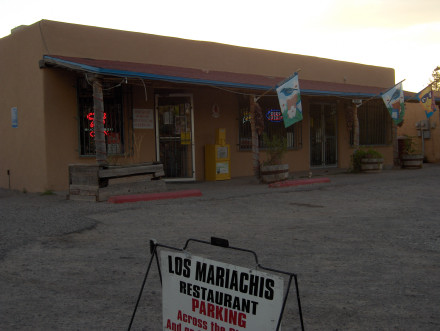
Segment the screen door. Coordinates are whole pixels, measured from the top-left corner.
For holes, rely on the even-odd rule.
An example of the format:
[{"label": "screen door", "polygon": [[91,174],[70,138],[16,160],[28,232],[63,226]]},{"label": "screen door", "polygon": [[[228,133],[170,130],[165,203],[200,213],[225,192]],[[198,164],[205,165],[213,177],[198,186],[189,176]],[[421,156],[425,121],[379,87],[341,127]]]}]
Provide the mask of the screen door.
[{"label": "screen door", "polygon": [[311,104],[310,109],[310,157],[311,167],[318,167],[337,166],[337,127],[336,104],[329,104],[321,103],[319,104]]},{"label": "screen door", "polygon": [[156,95],[156,135],[157,157],[158,161],[163,163],[166,180],[195,180],[194,151],[193,116],[193,104],[192,95],[180,94],[174,95]]}]

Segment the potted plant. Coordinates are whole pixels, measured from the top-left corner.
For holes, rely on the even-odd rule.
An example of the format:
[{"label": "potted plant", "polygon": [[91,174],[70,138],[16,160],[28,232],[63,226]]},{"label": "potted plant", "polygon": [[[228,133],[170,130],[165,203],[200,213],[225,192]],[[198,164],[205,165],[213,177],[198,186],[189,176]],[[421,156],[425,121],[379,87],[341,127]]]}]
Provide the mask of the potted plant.
[{"label": "potted plant", "polygon": [[405,135],[403,142],[403,149],[402,153],[400,157],[401,161],[401,166],[404,168],[422,168],[424,156],[416,147],[415,137],[411,136]]},{"label": "potted plant", "polygon": [[378,172],[382,170],[384,160],[382,154],[376,150],[371,148],[369,149],[363,149],[362,148],[355,150],[352,157],[353,169],[354,172]]},{"label": "potted plant", "polygon": [[260,171],[261,180],[265,183],[270,183],[285,180],[289,177],[289,165],[282,162],[284,156],[287,151],[287,138],[274,135],[270,138],[265,132],[263,135],[263,140],[265,144],[266,150],[266,160],[261,164]]}]

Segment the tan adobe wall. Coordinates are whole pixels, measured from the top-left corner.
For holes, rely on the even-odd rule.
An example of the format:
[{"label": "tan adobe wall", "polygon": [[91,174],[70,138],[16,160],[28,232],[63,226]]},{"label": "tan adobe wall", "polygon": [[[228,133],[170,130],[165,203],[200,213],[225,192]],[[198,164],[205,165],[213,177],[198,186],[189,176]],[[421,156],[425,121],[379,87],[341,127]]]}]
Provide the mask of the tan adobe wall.
[{"label": "tan adobe wall", "polygon": [[41,70],[44,74],[45,115],[46,119],[46,135],[47,153],[46,158],[48,173],[48,180],[47,189],[58,190],[67,188],[68,179],[68,165],[71,163],[80,163],[95,162],[95,159],[87,160],[80,160],[78,156],[79,141],[78,134],[78,123],[77,119],[78,115],[77,106],[76,77],[73,73],[63,70]]},{"label": "tan adobe wall", "polygon": [[[45,121],[43,91],[43,72],[39,69],[38,62],[43,51],[38,30],[31,28],[16,31],[13,35],[0,39],[0,76],[2,80],[0,87],[0,135],[1,139],[0,150],[1,159],[0,166],[0,187],[9,188],[9,182],[12,189],[26,191],[44,190],[47,186],[46,179],[46,170]],[[11,120],[11,107],[18,107],[18,128],[12,128]],[[10,176],[6,175],[9,169]]]},{"label": "tan adobe wall", "polygon": [[49,54],[144,63],[159,64],[201,69],[256,74],[278,77],[288,77],[298,69],[302,69],[300,77],[306,79],[342,83],[383,87],[387,88],[393,85],[395,77],[393,69],[332,60],[316,57],[299,55],[240,47],[216,43],[187,40],[183,39],[78,25],[43,20],[29,27],[29,29],[41,29],[46,46],[45,53]]},{"label": "tan adobe wall", "polygon": [[[423,106],[419,103],[406,103],[406,108],[403,125],[398,130],[398,136],[402,136],[406,135],[415,137],[416,147],[421,150],[421,136],[418,136],[418,131],[416,127],[416,123],[422,121],[426,121],[427,119]],[[424,141],[424,156],[428,162],[440,162],[440,114],[438,110],[429,118],[430,134],[430,138],[426,138]]]}]

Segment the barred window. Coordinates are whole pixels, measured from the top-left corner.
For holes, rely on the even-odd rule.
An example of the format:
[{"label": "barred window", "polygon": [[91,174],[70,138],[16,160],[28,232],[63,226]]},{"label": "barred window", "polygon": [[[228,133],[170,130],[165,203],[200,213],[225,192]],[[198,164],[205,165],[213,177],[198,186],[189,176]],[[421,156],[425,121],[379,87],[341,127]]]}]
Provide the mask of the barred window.
[{"label": "barred window", "polygon": [[[108,155],[116,155],[124,153],[124,139],[123,106],[123,95],[121,86],[114,87],[114,82],[108,83],[104,81],[103,86],[104,110],[104,125],[106,145]],[[80,79],[78,83],[78,96],[79,118],[79,132],[80,154],[84,156],[95,155],[95,135],[93,117],[94,119],[94,113],[93,90],[91,85],[84,79]]]},{"label": "barred window", "polygon": [[[277,97],[264,97],[258,101],[259,104],[262,110],[262,114],[264,119],[264,133],[266,133],[269,139],[275,136],[283,137],[287,139],[287,145],[288,149],[298,149],[302,147],[302,121],[296,123],[285,129]],[[251,119],[249,106],[242,102],[239,112],[239,146],[240,150],[251,150],[252,146],[252,137],[250,119]],[[262,135],[259,138],[259,147],[264,150],[265,146]]]},{"label": "barred window", "polygon": [[359,145],[388,145],[392,143],[392,120],[390,115],[382,100],[380,99],[365,102],[358,110],[359,130]]}]

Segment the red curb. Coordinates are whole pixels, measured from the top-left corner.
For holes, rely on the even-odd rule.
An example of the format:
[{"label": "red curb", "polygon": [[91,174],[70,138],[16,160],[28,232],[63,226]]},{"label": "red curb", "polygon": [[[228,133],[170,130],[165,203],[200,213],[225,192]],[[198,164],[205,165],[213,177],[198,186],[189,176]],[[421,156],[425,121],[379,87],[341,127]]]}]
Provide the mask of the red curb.
[{"label": "red curb", "polygon": [[284,187],[295,186],[305,185],[317,183],[326,183],[330,182],[330,178],[325,177],[326,178],[301,179],[299,180],[291,180],[278,182],[270,184],[269,185],[270,188]]},{"label": "red curb", "polygon": [[129,195],[113,196],[108,199],[108,202],[113,203],[124,203],[131,202],[146,201],[166,199],[174,199],[181,198],[198,196],[202,196],[201,190],[193,190],[175,191],[167,192],[153,193],[143,194]]}]

